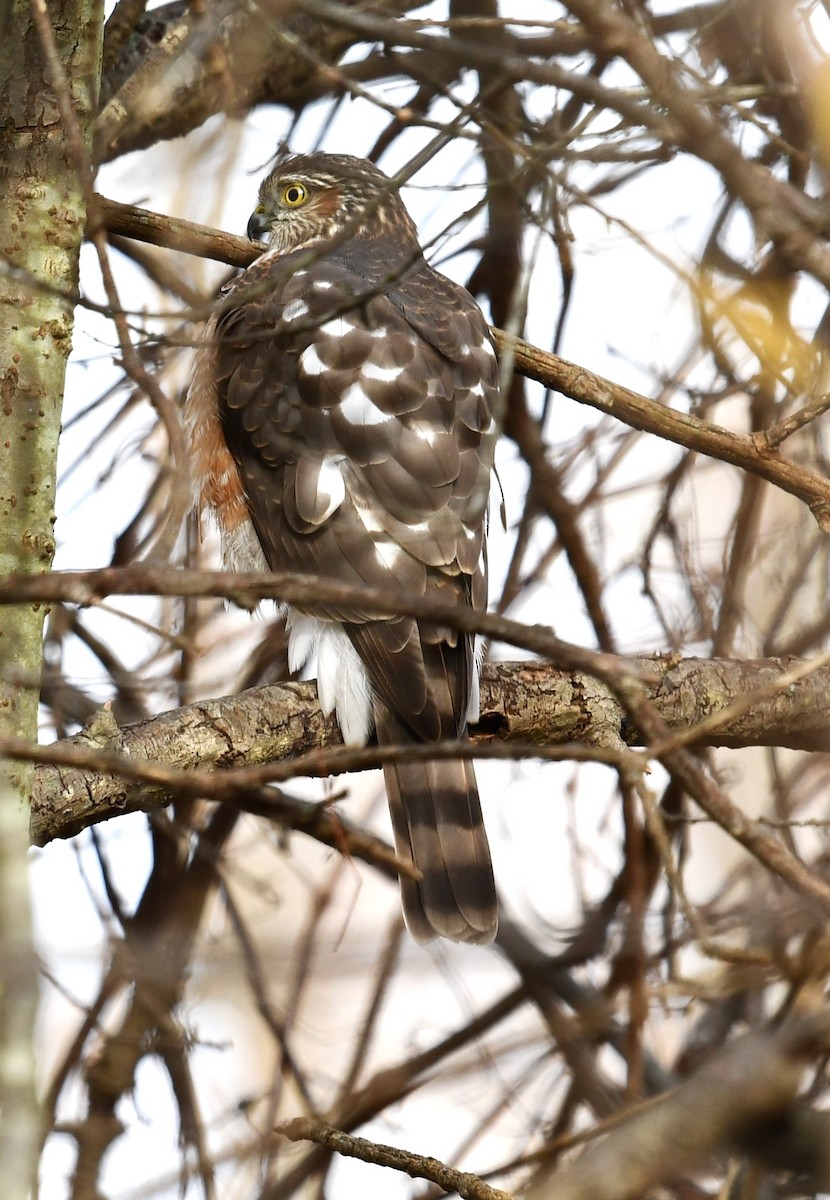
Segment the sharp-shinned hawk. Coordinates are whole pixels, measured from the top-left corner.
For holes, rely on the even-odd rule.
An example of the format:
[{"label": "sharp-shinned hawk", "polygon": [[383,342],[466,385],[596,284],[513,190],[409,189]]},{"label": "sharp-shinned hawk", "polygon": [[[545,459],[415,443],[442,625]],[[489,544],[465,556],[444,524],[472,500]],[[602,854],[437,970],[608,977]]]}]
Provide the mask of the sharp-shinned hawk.
[{"label": "sharp-shinned hawk", "polygon": [[[367,160],[321,153],[283,158],[263,183],[247,232],[269,248],[225,289],[197,356],[187,406],[200,506],[212,508],[218,518],[226,564],[233,570],[292,570],[327,580],[359,584],[484,610],[487,586],[485,527],[494,442],[499,369],[487,325],[471,295],[425,263],[415,228],[393,182]],[[316,648],[318,693],[324,712],[335,712],[346,744],[365,744],[374,726],[379,744],[403,746],[462,738],[478,707],[478,668],[473,637],[407,617],[379,617],[332,604],[311,614],[295,607],[288,612],[290,667],[296,671]],[[407,926],[419,942],[440,935],[459,941],[488,942],[496,932],[497,908],[490,856],[472,763],[462,760],[387,764],[384,773],[398,853],[422,871],[422,879],[401,878]]]}]

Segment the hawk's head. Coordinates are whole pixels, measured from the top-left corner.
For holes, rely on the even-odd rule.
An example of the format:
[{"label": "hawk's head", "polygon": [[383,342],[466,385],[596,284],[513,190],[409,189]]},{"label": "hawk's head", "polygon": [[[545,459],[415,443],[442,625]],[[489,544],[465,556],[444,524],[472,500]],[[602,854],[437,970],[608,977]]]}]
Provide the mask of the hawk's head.
[{"label": "hawk's head", "polygon": [[393,237],[399,245],[418,247],[417,233],[393,181],[370,162],[352,156],[317,153],[309,155],[294,155],[282,158],[260,186],[258,204],[248,223],[247,231],[249,238],[266,242],[272,249],[287,251],[309,246],[343,235],[369,237]]}]

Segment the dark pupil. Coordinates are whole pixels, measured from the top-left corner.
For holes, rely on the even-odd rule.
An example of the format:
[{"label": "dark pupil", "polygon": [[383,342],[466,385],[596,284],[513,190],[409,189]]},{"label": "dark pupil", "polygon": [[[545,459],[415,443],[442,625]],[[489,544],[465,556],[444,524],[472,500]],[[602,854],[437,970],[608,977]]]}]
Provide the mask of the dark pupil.
[{"label": "dark pupil", "polygon": [[287,194],[288,203],[296,203],[302,198],[302,191],[297,187],[289,187]]}]

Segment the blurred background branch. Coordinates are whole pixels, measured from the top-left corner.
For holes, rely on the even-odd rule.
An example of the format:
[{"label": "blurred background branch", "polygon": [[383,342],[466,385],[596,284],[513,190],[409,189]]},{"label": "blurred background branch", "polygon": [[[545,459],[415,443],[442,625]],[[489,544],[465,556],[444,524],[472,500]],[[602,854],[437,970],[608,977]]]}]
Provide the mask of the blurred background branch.
[{"label": "blurred background branch", "polygon": [[[786,1200],[827,1189],[827,733],[830,588],[828,453],[830,14],[815,0],[707,0],[695,4],[575,0],[345,3],[328,0],[111,1],[106,8],[17,0],[0,17],[2,168],[0,416],[6,449],[0,631],[6,773],[0,925],[5,983],[0,1002],[0,1131],[5,1187],[60,1200],[437,1196],[454,1181],[410,1183],[379,1164],[348,1158],[349,1138],[443,1163],[506,1193]],[[282,618],[266,603],[253,620],[243,611],[280,588],[221,582],[215,534],[186,512],[190,487],[179,416],[191,349],[224,281],[259,252],[242,237],[258,178],[281,150],[363,153],[401,181],[429,259],[476,293],[496,334],[507,386],[490,527],[491,590],[482,709],[474,746],[505,915],[494,948],[417,947],[402,934],[373,750],[348,751],[320,712],[309,680],[289,680]],[[274,1128],[297,1116],[344,1132],[337,1146],[289,1144]],[[20,796],[31,798],[34,842],[27,882]],[[42,1082],[42,1122],[34,1135],[33,1042]],[[33,1026],[35,962],[41,963],[41,1019]],[[59,392],[65,391],[60,457],[54,462]],[[56,572],[48,574],[56,478]],[[39,1191],[27,1180],[36,1148],[42,1148]]]}]

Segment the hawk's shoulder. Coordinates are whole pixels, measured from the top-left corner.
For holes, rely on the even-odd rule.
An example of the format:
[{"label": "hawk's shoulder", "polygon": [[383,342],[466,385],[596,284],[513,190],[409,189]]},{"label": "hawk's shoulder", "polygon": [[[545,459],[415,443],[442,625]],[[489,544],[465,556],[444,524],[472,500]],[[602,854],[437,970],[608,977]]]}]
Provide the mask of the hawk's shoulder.
[{"label": "hawk's shoulder", "polygon": [[429,266],[418,249],[400,247],[386,239],[351,239],[321,252],[302,249],[287,253],[267,252],[229,285],[216,329],[227,340],[243,335],[247,327],[271,328],[276,338],[285,339],[313,332],[326,318],[353,313],[355,321],[373,329],[385,324],[409,326],[437,352],[455,364],[461,363],[480,347],[493,348],[488,326],[475,300],[466,289]]}]

